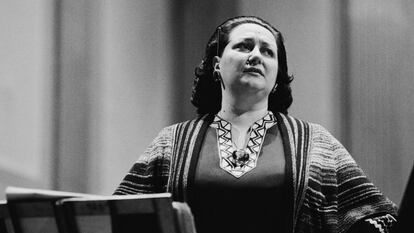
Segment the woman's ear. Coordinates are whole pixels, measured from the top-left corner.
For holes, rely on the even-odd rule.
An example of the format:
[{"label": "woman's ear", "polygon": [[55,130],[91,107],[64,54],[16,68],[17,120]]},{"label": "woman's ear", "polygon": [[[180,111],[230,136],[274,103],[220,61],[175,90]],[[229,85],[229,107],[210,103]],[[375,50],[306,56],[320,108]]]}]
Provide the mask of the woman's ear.
[{"label": "woman's ear", "polygon": [[218,56],[214,56],[213,59],[213,67],[214,71],[218,71],[218,72],[220,71],[220,67],[219,65],[220,61],[220,57]]}]

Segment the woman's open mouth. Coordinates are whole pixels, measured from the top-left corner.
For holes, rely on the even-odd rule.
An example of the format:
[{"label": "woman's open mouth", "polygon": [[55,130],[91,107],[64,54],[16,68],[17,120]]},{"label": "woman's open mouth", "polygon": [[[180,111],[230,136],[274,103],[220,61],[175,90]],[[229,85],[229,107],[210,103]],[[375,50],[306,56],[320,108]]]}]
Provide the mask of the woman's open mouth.
[{"label": "woman's open mouth", "polygon": [[243,73],[254,73],[264,76],[263,72],[259,69],[254,67],[250,67],[245,69],[244,68]]}]

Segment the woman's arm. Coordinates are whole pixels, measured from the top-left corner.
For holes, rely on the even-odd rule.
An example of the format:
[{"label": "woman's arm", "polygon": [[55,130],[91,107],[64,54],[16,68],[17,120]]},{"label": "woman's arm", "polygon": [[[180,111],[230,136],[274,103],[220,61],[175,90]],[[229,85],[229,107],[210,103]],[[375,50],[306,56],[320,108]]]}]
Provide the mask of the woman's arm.
[{"label": "woman's arm", "polygon": [[151,193],[158,193],[165,192],[168,179],[172,147],[172,133],[171,126],[163,129],[144,152],[133,165],[113,194],[116,195],[140,194]]}]

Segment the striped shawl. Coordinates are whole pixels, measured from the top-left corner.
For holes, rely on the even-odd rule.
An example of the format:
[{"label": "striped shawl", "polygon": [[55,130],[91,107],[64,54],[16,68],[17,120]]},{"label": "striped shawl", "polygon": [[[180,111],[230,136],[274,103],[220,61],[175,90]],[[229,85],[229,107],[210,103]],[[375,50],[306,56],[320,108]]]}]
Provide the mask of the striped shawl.
[{"label": "striped shawl", "polygon": [[[319,125],[305,122],[289,116],[277,113],[278,126],[281,133],[286,160],[286,189],[289,195],[287,213],[289,217],[285,227],[291,232],[346,232],[357,222],[372,220],[379,232],[387,232],[387,230],[395,220],[396,209],[394,204],[383,195],[367,178],[346,150],[329,132]],[[191,205],[191,191],[194,184],[195,171],[201,146],[206,132],[213,119],[213,115],[206,115],[196,119],[167,127],[163,129],[137,161],[116,190],[115,195],[168,192],[172,193],[175,201],[187,202]]]}]

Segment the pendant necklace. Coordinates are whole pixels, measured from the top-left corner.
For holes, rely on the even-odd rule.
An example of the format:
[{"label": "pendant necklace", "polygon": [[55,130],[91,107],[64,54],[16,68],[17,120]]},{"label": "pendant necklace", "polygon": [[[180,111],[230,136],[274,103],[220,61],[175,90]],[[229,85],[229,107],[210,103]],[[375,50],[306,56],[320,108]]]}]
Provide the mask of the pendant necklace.
[{"label": "pendant necklace", "polygon": [[220,167],[227,172],[239,179],[243,175],[252,170],[257,166],[257,162],[267,129],[268,129],[277,123],[275,116],[269,110],[265,116],[253,123],[253,124],[250,128],[243,148],[237,148],[235,144],[232,140],[231,127],[231,123],[216,115],[210,127],[216,128],[218,151],[220,162]]},{"label": "pendant necklace", "polygon": [[[250,154],[248,150],[247,149],[247,145],[249,138],[245,138],[243,147],[242,148],[238,148],[232,139],[233,134],[232,136],[231,134],[231,141],[233,145],[234,149],[234,150],[230,159],[229,159],[231,163],[232,161],[233,166],[244,166],[249,160]],[[250,137],[251,130],[252,128],[250,127],[247,134],[247,137]]]}]

